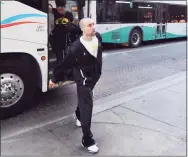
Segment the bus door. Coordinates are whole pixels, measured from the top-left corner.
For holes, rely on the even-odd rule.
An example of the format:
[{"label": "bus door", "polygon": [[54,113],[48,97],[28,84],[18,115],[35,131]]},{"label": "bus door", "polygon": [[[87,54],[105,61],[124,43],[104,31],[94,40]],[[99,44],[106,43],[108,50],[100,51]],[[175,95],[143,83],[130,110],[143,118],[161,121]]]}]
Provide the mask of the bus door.
[{"label": "bus door", "polygon": [[[85,6],[85,0],[67,0],[66,3],[66,7],[65,9],[70,12],[72,12],[74,18],[73,23],[77,25],[78,25],[79,20],[84,17],[83,7]],[[50,38],[49,36],[49,39],[51,39],[51,42],[49,42],[49,67],[48,65],[49,71],[49,78],[51,78],[53,73],[53,71],[57,64],[56,57],[55,53],[53,52],[52,51],[52,37]],[[53,35],[52,31],[54,28],[54,15],[51,13],[49,13],[49,18],[48,23],[49,31],[48,33]],[[51,7],[56,8],[56,3],[63,1],[64,0],[48,0],[48,7],[53,8]],[[66,73],[70,76],[64,76],[66,77],[64,81],[60,82],[59,85],[63,85],[66,84],[72,80],[72,78],[71,73]],[[47,0],[42,0],[45,1]]]},{"label": "bus door", "polygon": [[165,4],[156,4],[156,18],[157,22],[156,29],[156,39],[165,39],[166,37],[167,20],[167,5]]}]

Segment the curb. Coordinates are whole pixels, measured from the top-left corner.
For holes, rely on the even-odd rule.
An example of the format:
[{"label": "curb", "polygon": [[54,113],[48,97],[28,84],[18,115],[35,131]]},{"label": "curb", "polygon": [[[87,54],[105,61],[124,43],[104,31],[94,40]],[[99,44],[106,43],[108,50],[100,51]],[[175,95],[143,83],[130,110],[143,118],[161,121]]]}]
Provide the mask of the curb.
[{"label": "curb", "polygon": [[[96,114],[112,108],[116,107],[120,105],[141,97],[150,93],[166,88],[170,86],[178,83],[182,81],[186,80],[186,72],[182,72],[156,81],[155,81],[139,86],[136,87],[131,89],[114,94],[108,97],[102,98],[98,100],[97,100],[93,103],[98,105],[95,105],[93,110],[93,114]],[[105,105],[104,103],[105,101]]]}]

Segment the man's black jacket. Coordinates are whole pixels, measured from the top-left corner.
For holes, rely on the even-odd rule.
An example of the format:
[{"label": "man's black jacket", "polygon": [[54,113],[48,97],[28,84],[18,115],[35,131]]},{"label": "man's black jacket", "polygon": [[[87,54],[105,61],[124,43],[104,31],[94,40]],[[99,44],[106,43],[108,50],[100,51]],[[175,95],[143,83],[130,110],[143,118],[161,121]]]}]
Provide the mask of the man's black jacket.
[{"label": "man's black jacket", "polygon": [[52,79],[52,82],[56,83],[60,81],[63,81],[66,74],[66,71],[69,69],[73,69],[73,73],[74,81],[78,84],[85,86],[89,86],[94,87],[101,75],[102,71],[102,39],[99,33],[97,31],[96,36],[97,37],[99,42],[98,47],[98,53],[97,58],[96,58],[90,54],[80,41],[80,38],[79,38],[74,42],[71,44],[68,50],[67,56],[61,61],[55,69],[54,72]]}]

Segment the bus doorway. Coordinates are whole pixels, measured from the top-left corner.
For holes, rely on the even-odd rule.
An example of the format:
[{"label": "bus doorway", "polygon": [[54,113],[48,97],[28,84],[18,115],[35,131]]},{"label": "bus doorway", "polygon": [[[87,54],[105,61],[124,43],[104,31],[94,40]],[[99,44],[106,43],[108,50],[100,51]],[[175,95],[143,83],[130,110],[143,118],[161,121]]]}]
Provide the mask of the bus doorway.
[{"label": "bus doorway", "polygon": [[[53,12],[51,11],[49,11],[48,22],[48,28],[49,26],[48,33],[49,39],[48,41],[49,55],[49,79],[52,77],[54,68],[58,64],[57,59],[56,53],[54,51],[54,46],[56,46],[57,45],[53,45],[55,41],[56,42],[62,42],[62,40],[54,41],[53,35],[54,35],[53,31],[55,27],[55,23],[58,21],[53,17],[55,17]],[[75,27],[79,27],[79,19],[83,17],[83,12],[82,10],[83,6],[81,5],[85,4],[81,2],[83,1],[77,0],[65,0],[65,15],[67,11],[68,12],[71,12],[73,16],[73,21],[68,21],[71,22]],[[66,55],[67,49],[70,42],[71,44],[70,36],[68,35],[66,35],[66,38],[65,43],[59,43],[61,44],[65,44],[65,49],[62,50],[62,57],[64,58]],[[52,8],[56,9],[57,8],[56,4],[58,0],[49,0],[48,2],[49,10],[52,10]],[[71,75],[70,77],[65,78],[65,82],[61,82],[60,84],[64,83],[68,81],[69,83],[72,79]],[[62,16],[62,20],[64,17],[65,16]],[[63,30],[63,27],[62,28]]]},{"label": "bus doorway", "polygon": [[156,29],[156,36],[155,34],[156,39],[165,39],[166,37],[167,20],[167,10],[168,12],[167,6],[166,4],[162,4],[158,3],[160,4],[156,4],[156,18],[157,22]]}]

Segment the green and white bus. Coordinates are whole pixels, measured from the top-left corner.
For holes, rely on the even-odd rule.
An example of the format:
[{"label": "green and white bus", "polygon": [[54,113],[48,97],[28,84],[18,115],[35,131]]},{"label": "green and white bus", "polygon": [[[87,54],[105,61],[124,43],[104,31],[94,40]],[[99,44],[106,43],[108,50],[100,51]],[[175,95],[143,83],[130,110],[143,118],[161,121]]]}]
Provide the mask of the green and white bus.
[{"label": "green and white bus", "polygon": [[123,0],[119,1],[115,0],[98,0],[92,1],[91,10],[91,16],[96,20],[97,26],[97,30],[102,34],[103,42],[106,43],[114,43],[127,44],[132,47],[138,47],[141,43],[143,41],[155,40],[160,39],[168,39],[173,38],[186,37],[187,12],[187,8],[186,1],[153,1]]},{"label": "green and white bus", "polygon": [[[83,7],[84,16],[91,17],[96,23],[96,30],[102,34],[103,43],[115,43],[119,44],[128,45],[131,47],[137,47],[144,41],[148,41],[162,39],[168,39],[173,38],[186,37],[187,9],[186,0],[178,1],[170,0],[172,1],[163,1],[129,0],[86,0],[84,8]],[[73,5],[74,1],[67,0],[67,9],[70,10]],[[79,17],[75,13],[75,18]],[[71,10],[76,13],[76,10]],[[49,1],[53,3],[55,1]]]}]

